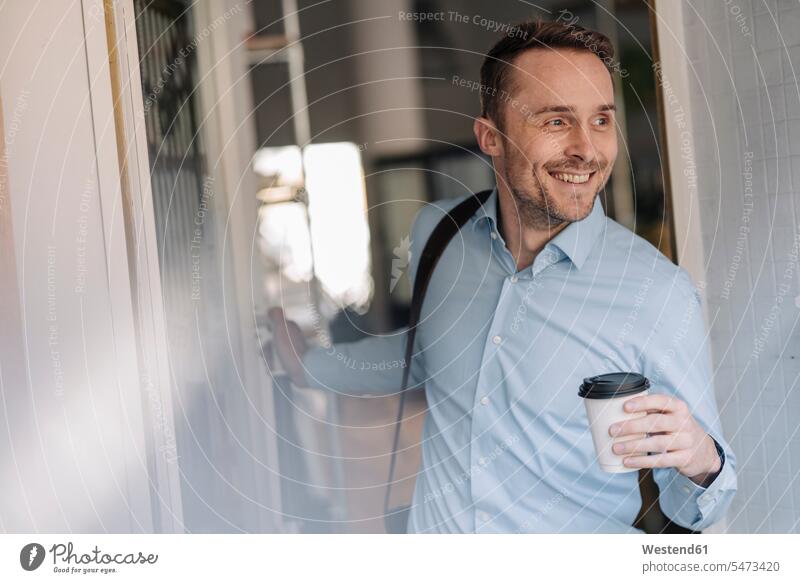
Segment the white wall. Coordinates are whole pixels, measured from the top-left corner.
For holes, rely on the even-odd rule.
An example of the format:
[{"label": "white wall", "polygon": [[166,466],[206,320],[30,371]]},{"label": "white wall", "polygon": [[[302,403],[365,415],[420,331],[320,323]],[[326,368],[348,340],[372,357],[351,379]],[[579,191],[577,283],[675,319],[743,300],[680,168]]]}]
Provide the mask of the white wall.
[{"label": "white wall", "polygon": [[[797,381],[800,376],[800,300],[798,254],[800,221],[800,97],[796,77],[800,70],[800,6],[797,2],[682,0],[682,20],[668,24],[686,39],[680,57],[686,69],[689,143],[691,155],[670,158],[679,214],[694,200],[699,211],[699,232],[703,242],[680,249],[682,237],[691,234],[691,227],[678,232],[679,258],[682,264],[702,265],[706,297],[715,371],[715,386],[726,436],[739,457],[739,491],[727,519],[728,532],[800,532],[800,388]],[[666,108],[667,124],[675,124],[675,109]]]},{"label": "white wall", "polygon": [[151,532],[153,528],[148,481],[145,418],[141,394],[124,228],[119,205],[119,176],[107,62],[108,58],[101,0],[63,4],[55,11],[49,3],[5,2],[0,7],[0,86],[8,160],[8,190],[3,200],[2,227],[14,246],[2,248],[5,266],[16,263],[16,281],[12,272],[4,272],[4,320],[16,320],[17,327],[4,327],[0,367],[0,531],[11,532]]}]

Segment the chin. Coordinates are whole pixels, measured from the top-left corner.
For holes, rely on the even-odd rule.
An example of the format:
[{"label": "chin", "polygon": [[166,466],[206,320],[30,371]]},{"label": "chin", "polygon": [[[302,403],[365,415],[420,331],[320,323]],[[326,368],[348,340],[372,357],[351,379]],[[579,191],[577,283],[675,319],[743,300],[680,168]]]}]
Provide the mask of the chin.
[{"label": "chin", "polygon": [[584,193],[578,193],[578,200],[575,199],[573,193],[570,193],[566,196],[558,196],[558,205],[559,215],[569,222],[574,222],[582,220],[588,216],[592,211],[597,192],[588,192]]}]

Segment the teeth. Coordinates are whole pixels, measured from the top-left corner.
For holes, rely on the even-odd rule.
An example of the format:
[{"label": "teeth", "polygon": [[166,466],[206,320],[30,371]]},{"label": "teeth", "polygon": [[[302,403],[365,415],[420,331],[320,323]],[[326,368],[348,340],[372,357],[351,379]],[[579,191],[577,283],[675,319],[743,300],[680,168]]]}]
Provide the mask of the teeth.
[{"label": "teeth", "polygon": [[559,180],[571,183],[579,184],[587,182],[590,178],[590,174],[578,174],[558,173],[554,173],[553,176]]}]

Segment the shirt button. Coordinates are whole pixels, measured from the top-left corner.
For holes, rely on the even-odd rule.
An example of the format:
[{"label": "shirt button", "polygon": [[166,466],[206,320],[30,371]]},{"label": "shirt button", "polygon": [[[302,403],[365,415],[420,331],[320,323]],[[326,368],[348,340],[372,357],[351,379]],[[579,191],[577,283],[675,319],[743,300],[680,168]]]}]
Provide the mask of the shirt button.
[{"label": "shirt button", "polygon": [[498,236],[496,232],[492,231],[490,235],[493,240],[496,240]]},{"label": "shirt button", "polygon": [[487,461],[485,457],[481,457],[478,459],[478,463],[481,467],[482,466],[486,465]]},{"label": "shirt button", "polygon": [[691,490],[690,486],[686,485],[683,486],[683,491],[688,494],[692,491]]},{"label": "shirt button", "polygon": [[496,335],[492,338],[492,342],[497,345],[499,345],[502,341],[502,340],[501,336],[497,335]]},{"label": "shirt button", "polygon": [[517,283],[518,279],[518,277],[517,275],[513,275],[510,279],[510,282],[513,283]]},{"label": "shirt button", "polygon": [[487,522],[491,519],[488,513],[484,511],[479,511],[477,515],[480,522]]},{"label": "shirt button", "polygon": [[489,401],[489,397],[485,396],[480,399],[481,406],[482,405],[488,405]]}]

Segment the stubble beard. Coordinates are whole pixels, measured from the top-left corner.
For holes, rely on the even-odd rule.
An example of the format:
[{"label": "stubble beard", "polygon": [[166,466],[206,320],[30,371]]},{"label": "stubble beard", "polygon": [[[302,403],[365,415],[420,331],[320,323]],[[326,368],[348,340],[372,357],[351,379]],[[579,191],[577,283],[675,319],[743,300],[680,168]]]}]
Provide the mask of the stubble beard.
[{"label": "stubble beard", "polygon": [[583,219],[590,213],[596,198],[600,191],[595,192],[592,198],[592,204],[584,215],[577,218],[565,214],[554,201],[547,188],[534,173],[533,180],[535,181],[534,192],[520,188],[517,181],[512,178],[507,167],[504,178],[512,197],[521,227],[539,230],[549,230],[556,229],[566,223],[575,222]]}]

